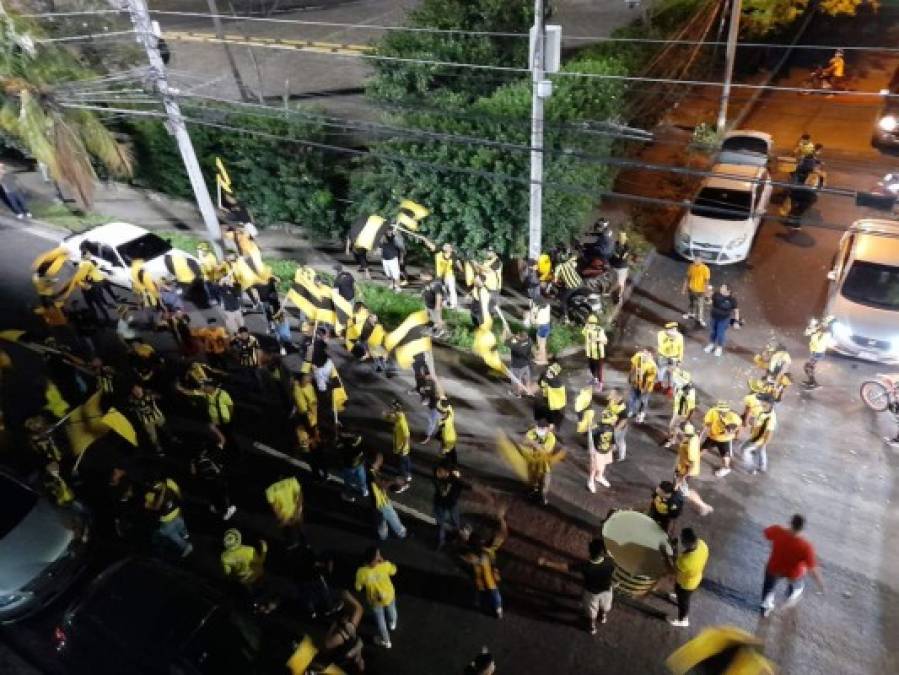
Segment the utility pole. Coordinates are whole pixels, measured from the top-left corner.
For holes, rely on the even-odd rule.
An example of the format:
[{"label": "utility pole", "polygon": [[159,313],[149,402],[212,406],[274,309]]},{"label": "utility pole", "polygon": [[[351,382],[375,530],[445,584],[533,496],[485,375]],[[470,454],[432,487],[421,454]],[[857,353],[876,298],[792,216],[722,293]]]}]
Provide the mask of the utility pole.
[{"label": "utility pole", "polygon": [[725,74],[721,98],[721,103],[717,123],[717,131],[722,134],[725,130],[729,99],[735,59],[736,47],[738,39],[742,6],[742,0],[732,0],[726,54]]},{"label": "utility pole", "polygon": [[544,57],[545,45],[544,4],[543,0],[535,0],[535,11],[532,39],[533,47],[531,56],[532,88],[531,153],[528,257],[536,260],[542,252],[542,204],[543,170],[544,114],[544,98],[541,94],[544,77]]},{"label": "utility pole", "polygon": [[149,15],[146,0],[111,0],[111,4],[118,9],[124,8],[128,10],[137,35],[138,42],[145,48],[150,64],[150,74],[154,87],[160,93],[168,119],[169,132],[175,136],[197,203],[205,224],[210,242],[218,255],[222,256],[222,235],[219,220],[201,170],[179,106],[175,97],[176,91],[170,88],[167,79],[166,69],[158,48],[158,36]]}]

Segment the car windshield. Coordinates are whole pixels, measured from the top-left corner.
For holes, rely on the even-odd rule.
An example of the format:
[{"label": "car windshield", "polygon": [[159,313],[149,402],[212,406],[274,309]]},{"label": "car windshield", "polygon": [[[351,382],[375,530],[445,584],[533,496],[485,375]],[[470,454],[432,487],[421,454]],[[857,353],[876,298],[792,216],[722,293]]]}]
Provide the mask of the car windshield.
[{"label": "car windshield", "polygon": [[749,152],[766,155],[768,151],[768,145],[764,139],[748,136],[737,136],[726,139],[722,145],[722,150],[726,151]]},{"label": "car windshield", "polygon": [[892,266],[862,261],[856,261],[852,265],[842,286],[841,292],[844,297],[854,302],[888,310],[899,310],[899,267]]},{"label": "car windshield", "polygon": [[133,240],[119,246],[118,250],[126,265],[130,265],[133,260],[149,260],[161,256],[173,248],[170,243],[153,233],[147,233]]},{"label": "car windshield", "polygon": [[751,193],[745,190],[721,188],[705,187],[699,192],[690,211],[694,215],[723,220],[732,220],[737,221],[747,219],[750,215]]},{"label": "car windshield", "polygon": [[0,475],[0,538],[4,537],[11,531],[16,528],[34,507],[38,496],[25,488],[17,482],[5,476]]}]

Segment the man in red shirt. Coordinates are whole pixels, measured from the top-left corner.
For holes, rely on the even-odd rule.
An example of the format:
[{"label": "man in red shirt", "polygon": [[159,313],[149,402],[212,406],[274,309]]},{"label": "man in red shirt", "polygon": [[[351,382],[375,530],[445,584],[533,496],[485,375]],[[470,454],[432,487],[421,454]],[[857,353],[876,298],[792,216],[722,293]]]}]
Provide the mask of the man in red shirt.
[{"label": "man in red shirt", "polygon": [[817,567],[814,549],[808,541],[799,535],[805,524],[803,516],[793,515],[789,529],[778,525],[772,525],[764,530],[765,537],[772,542],[772,548],[766,568],[762,594],[761,613],[765,618],[774,610],[774,589],[781,577],[788,580],[788,594],[786,606],[790,606],[797,602],[804,589],[804,577],[807,571],[811,574],[822,593],[824,591],[823,581]]}]

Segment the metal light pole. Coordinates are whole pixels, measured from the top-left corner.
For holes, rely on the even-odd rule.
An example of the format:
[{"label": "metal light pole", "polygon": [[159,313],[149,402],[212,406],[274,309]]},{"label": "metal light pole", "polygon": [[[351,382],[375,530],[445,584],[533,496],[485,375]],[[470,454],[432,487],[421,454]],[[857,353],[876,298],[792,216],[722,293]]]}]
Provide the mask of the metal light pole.
[{"label": "metal light pole", "polygon": [[146,0],[126,0],[119,2],[112,0],[112,4],[118,8],[124,7],[130,12],[131,20],[136,30],[138,42],[145,48],[150,65],[150,75],[156,89],[161,96],[168,119],[169,131],[174,135],[211,243],[217,254],[222,256],[222,235],[218,217],[200,168],[191,140],[173,90],[169,86],[165,67],[158,49],[158,38],[148,11]]},{"label": "metal light pole", "polygon": [[742,0],[732,0],[726,54],[725,74],[721,98],[721,103],[717,123],[717,131],[722,134],[725,130],[728,106],[735,59],[736,46],[738,38],[742,5]]},{"label": "metal light pole", "polygon": [[544,96],[541,96],[544,76],[544,57],[545,41],[544,4],[543,0],[535,0],[535,12],[533,32],[533,48],[531,57],[532,87],[531,154],[530,183],[529,228],[528,257],[537,260],[542,249],[542,199],[544,120]]}]

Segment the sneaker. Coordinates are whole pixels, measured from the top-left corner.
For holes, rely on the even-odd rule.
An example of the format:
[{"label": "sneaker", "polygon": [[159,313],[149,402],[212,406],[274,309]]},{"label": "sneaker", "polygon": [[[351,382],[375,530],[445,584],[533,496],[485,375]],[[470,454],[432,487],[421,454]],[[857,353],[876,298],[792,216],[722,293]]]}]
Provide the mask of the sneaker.
[{"label": "sneaker", "polygon": [[641,424],[645,421],[645,412],[640,412],[636,417],[636,423]]},{"label": "sneaker", "polygon": [[698,323],[701,326],[699,327],[705,328],[707,325],[706,321],[699,318]]},{"label": "sneaker", "polygon": [[723,351],[722,347],[721,346],[717,346],[714,350],[714,354],[716,357],[720,357],[722,355]]},{"label": "sneaker", "polygon": [[766,598],[760,605],[760,612],[763,617],[768,617],[772,612],[774,608],[774,604],[773,599]]},{"label": "sneaker", "polygon": [[181,554],[181,558],[185,558],[187,557],[193,552],[194,548],[192,544],[188,543],[186,547],[184,549]]},{"label": "sneaker", "polygon": [[351,503],[355,503],[356,499],[354,495],[344,492],[342,493],[341,494],[341,498],[344,502]]},{"label": "sneaker", "polygon": [[589,480],[587,483],[587,487],[588,491],[592,493],[596,493],[596,489],[595,484],[593,480]]},{"label": "sneaker", "polygon": [[610,483],[608,481],[605,477],[601,477],[603,478],[598,479],[599,484],[603,486],[604,487],[608,488],[610,487]]},{"label": "sneaker", "polygon": [[395,620],[389,623],[388,626],[390,631],[395,631],[397,627],[397,619],[395,619]]},{"label": "sneaker", "polygon": [[704,348],[704,352],[706,353],[710,353],[715,349],[715,345],[711,343]]},{"label": "sneaker", "polygon": [[382,647],[389,650],[392,646],[389,640],[385,641],[379,636],[374,637],[373,642],[376,646]]},{"label": "sneaker", "polygon": [[597,627],[595,622],[591,622],[589,626],[589,633],[594,636],[597,632]]},{"label": "sneaker", "polygon": [[16,218],[22,220],[20,219],[24,219],[24,214],[18,213],[20,214],[16,214]]},{"label": "sneaker", "polygon": [[398,494],[402,493],[408,490],[411,486],[409,482],[406,482],[399,486],[394,489],[394,493]]},{"label": "sneaker", "polygon": [[899,447],[899,437],[895,438],[891,438],[887,436],[884,436],[883,439],[886,443],[893,447]]},{"label": "sneaker", "polygon": [[722,478],[728,475],[732,470],[728,467],[722,467],[714,471],[716,477]]},{"label": "sneaker", "polygon": [[503,617],[503,610],[501,607],[496,610],[496,618],[498,619],[502,619]]},{"label": "sneaker", "polygon": [[791,606],[797,603],[802,594],[804,590],[803,586],[795,589],[788,595],[785,606]]},{"label": "sneaker", "polygon": [[607,622],[607,615],[605,614],[604,613],[601,617],[600,621],[603,625],[604,624]]},{"label": "sneaker", "polygon": [[689,627],[689,620],[690,619],[686,618],[682,620],[674,619],[668,619],[669,624],[675,627]]},{"label": "sneaker", "polygon": [[667,449],[669,449],[673,447],[673,441],[669,439],[664,444],[663,442],[663,447]]},{"label": "sneaker", "polygon": [[690,313],[684,313],[683,315],[682,313],[682,318],[686,320],[687,319],[695,318],[694,317],[694,315]]},{"label": "sneaker", "polygon": [[25,215],[25,217],[30,219],[33,217],[31,212],[26,212]]},{"label": "sneaker", "polygon": [[677,603],[677,596],[675,592],[669,592],[668,594],[668,598],[671,602],[676,603]]},{"label": "sneaker", "polygon": [[237,507],[231,504],[226,510],[223,516],[223,520],[227,521],[236,513]]}]

